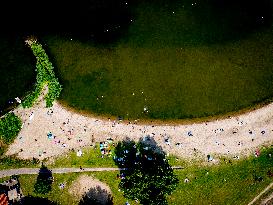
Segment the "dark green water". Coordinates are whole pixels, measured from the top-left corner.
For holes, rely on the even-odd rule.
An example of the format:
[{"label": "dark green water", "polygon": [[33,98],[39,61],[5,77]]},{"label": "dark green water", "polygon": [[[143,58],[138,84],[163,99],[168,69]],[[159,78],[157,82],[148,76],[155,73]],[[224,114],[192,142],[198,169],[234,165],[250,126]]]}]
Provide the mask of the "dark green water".
[{"label": "dark green water", "polygon": [[[48,50],[57,67],[57,71],[65,88],[60,99],[72,107],[100,114],[109,114],[126,118],[149,118],[164,119],[201,117],[225,113],[238,110],[273,97],[273,69],[272,50],[273,46],[271,1],[248,2],[244,1],[183,1],[146,1],[128,2],[128,9],[130,16],[130,24],[103,24],[105,28],[100,30],[100,35],[95,35],[88,40],[82,36],[78,39],[76,35],[55,37],[52,35],[45,38],[48,45]],[[123,30],[122,35],[115,39],[120,30]],[[144,113],[144,107],[148,107],[149,113]]]},{"label": "dark green water", "polygon": [[[273,46],[272,23],[272,0],[255,0],[251,1],[241,0],[195,0],[181,0],[165,1],[161,0],[109,1],[89,0],[91,1],[80,1],[74,4],[57,4],[49,1],[46,5],[29,4],[17,6],[16,14],[21,17],[10,21],[14,28],[38,35],[48,52],[64,87],[61,100],[73,107],[101,114],[109,114],[135,118],[178,118],[199,117],[224,113],[240,109],[271,98],[273,94],[273,71],[272,50]],[[19,61],[20,57],[12,65],[20,65],[13,67],[26,71],[21,75],[16,75],[10,71],[8,62],[1,70],[7,77],[3,77],[3,81],[8,78],[13,82],[20,83],[20,90],[14,86],[6,90],[1,88],[2,104],[12,96],[23,94],[33,81],[34,67],[30,68],[32,55],[27,50],[25,62]],[[131,97],[134,91],[145,90],[145,97],[136,99]],[[15,50],[4,49],[3,61],[9,56],[15,55]],[[143,112],[143,106],[147,106],[151,109],[149,114]],[[108,97],[102,101],[98,101],[97,97],[104,95]],[[16,53],[29,49],[19,46]],[[3,39],[2,48],[7,47]]]},{"label": "dark green water", "polygon": [[4,109],[9,107],[13,104],[8,103],[9,99],[15,101],[14,98],[18,97],[22,98],[25,94],[25,93],[31,89],[33,84],[35,81],[35,59],[32,54],[31,50],[25,45],[24,40],[24,35],[18,32],[12,33],[0,34],[0,96],[0,109],[4,110]]}]

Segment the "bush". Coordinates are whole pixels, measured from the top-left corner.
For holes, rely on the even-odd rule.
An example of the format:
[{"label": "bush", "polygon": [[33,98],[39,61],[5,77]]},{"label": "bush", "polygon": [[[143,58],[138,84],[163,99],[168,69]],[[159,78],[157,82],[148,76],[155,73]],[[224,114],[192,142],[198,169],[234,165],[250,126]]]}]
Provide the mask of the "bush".
[{"label": "bush", "polygon": [[8,113],[1,119],[0,120],[0,138],[3,142],[7,144],[11,144],[14,140],[18,134],[21,129],[22,123],[19,117],[18,117],[13,113]]},{"label": "bush", "polygon": [[53,101],[57,98],[58,98],[61,92],[62,88],[57,78],[55,77],[54,68],[41,44],[37,43],[37,39],[30,39],[26,40],[26,42],[31,48],[37,60],[36,67],[36,72],[37,72],[35,88],[33,92],[26,96],[22,103],[23,108],[30,107],[31,107],[38,98],[45,84],[48,84],[48,92],[45,98],[46,100],[46,105],[47,107],[51,107],[53,105]]},{"label": "bush", "polygon": [[61,92],[62,88],[59,82],[55,79],[51,81],[50,81],[48,85],[49,90],[47,95],[46,96],[46,107],[51,107],[53,105],[53,101],[57,98],[58,98]]}]

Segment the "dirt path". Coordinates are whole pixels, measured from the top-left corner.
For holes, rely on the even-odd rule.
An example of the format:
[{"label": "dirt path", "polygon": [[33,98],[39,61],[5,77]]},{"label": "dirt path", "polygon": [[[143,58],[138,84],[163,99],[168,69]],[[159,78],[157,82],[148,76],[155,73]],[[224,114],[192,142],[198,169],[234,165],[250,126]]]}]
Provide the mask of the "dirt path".
[{"label": "dirt path", "polygon": [[248,205],[252,205],[265,193],[270,189],[273,187],[273,182],[267,186],[264,190],[251,201]]},{"label": "dirt path", "polygon": [[272,205],[273,203],[273,191],[267,198],[263,199],[260,205],[270,205],[271,204]]}]

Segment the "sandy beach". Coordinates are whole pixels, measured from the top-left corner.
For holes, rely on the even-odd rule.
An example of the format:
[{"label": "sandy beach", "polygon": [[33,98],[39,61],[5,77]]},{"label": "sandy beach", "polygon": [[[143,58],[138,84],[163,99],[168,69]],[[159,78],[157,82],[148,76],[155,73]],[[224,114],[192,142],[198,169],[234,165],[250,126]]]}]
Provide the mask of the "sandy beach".
[{"label": "sandy beach", "polygon": [[[25,159],[35,158],[42,159],[63,154],[73,148],[75,151],[81,147],[88,146],[97,142],[111,138],[115,141],[122,140],[127,137],[136,141],[146,136],[153,137],[158,144],[166,153],[188,158],[201,157],[205,159],[208,154],[216,157],[220,155],[228,155],[232,157],[253,154],[255,150],[262,145],[270,145],[273,141],[273,103],[256,110],[234,117],[228,119],[218,120],[188,125],[138,125],[137,122],[105,120],[93,117],[84,116],[66,109],[61,104],[56,101],[52,108],[45,108],[45,103],[41,98],[32,108],[24,109],[20,106],[13,111],[17,115],[22,119],[23,123],[22,129],[12,145],[8,148],[7,155],[18,154],[18,157]],[[48,137],[48,133],[55,138]]]}]

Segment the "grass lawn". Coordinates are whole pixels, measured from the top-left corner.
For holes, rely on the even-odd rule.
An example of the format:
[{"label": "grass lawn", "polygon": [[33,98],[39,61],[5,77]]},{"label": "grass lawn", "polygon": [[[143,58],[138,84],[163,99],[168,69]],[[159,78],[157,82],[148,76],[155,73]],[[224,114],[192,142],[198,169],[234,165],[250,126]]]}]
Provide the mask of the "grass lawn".
[{"label": "grass lawn", "polygon": [[[37,197],[47,198],[52,201],[56,202],[59,204],[67,205],[78,204],[74,197],[68,192],[68,190],[73,181],[77,179],[80,175],[80,173],[72,173],[68,174],[53,174],[54,180],[52,186],[52,190],[50,193],[43,195],[34,193],[34,185],[37,179],[37,175],[21,175],[19,178],[23,193],[25,196],[30,195]],[[95,178],[97,178],[101,181],[106,183],[111,189],[113,193],[113,200],[114,204],[125,204],[126,200],[123,196],[121,192],[118,191],[118,185],[119,181],[116,179],[116,175],[120,172],[113,171],[115,172],[88,173],[87,174]],[[59,184],[65,182],[66,184],[65,188],[62,191],[59,187]],[[2,178],[0,181],[1,182],[9,178]]]},{"label": "grass lawn", "polygon": [[[269,153],[273,154],[272,146],[263,150],[258,158],[252,157],[238,160],[221,158],[220,163],[216,165],[211,165],[203,162],[197,161],[188,162],[182,159],[177,159],[173,156],[169,157],[170,164],[183,167],[183,169],[175,170],[180,182],[176,190],[169,198],[169,204],[246,204],[250,201],[269,184],[273,182],[273,178],[268,176],[267,173],[270,169],[273,173],[273,157],[269,157]],[[116,167],[110,158],[98,158],[100,155],[98,149],[85,149],[83,157],[75,159],[74,153],[70,153],[65,157],[61,157],[54,162],[56,163],[48,166],[48,168],[57,167],[94,167],[98,166],[105,167]],[[77,204],[69,194],[66,189],[80,173],[74,173],[72,174],[54,174],[55,181],[53,184],[53,191],[46,196],[51,200],[56,201],[61,204]],[[114,204],[123,204],[125,200],[121,192],[118,191],[118,181],[116,177],[117,172],[94,172],[88,173],[109,185],[114,195]],[[23,175],[25,176],[20,176],[20,180],[24,194],[33,194],[33,187],[36,180],[36,176]],[[69,185],[62,191],[57,186],[64,181]],[[186,176],[191,181],[188,183],[183,183]],[[258,180],[259,176],[261,180]]]},{"label": "grass lawn", "polygon": [[74,167],[79,168],[80,166],[85,167],[117,167],[114,162],[112,157],[108,156],[106,156],[103,158],[101,158],[101,153],[99,148],[99,144],[97,144],[92,148],[84,148],[82,149],[83,155],[80,157],[77,156],[76,153],[77,150],[73,152],[70,152],[62,156],[54,158],[54,163],[50,166],[57,167]]},{"label": "grass lawn", "polygon": [[[74,39],[50,35],[44,38],[51,58],[56,66],[57,72],[64,87],[61,97],[61,102],[74,108],[102,115],[121,116],[126,119],[146,118],[161,119],[178,119],[209,116],[235,111],[272,98],[273,94],[273,62],[272,53],[273,41],[272,26],[262,26],[249,24],[251,16],[244,17],[240,16],[243,12],[231,5],[219,10],[211,3],[205,2],[198,2],[198,6],[192,6],[190,1],[175,1],[168,3],[149,1],[142,1],[131,8],[133,15],[131,24],[121,39],[111,44],[98,45],[91,41],[84,42]],[[144,107],[148,107],[148,113],[144,113]],[[232,9],[234,16],[229,15]]]},{"label": "grass lawn", "polygon": [[[195,167],[197,166],[188,167],[182,171],[175,171],[180,179],[180,183],[177,189],[171,196],[169,200],[170,204],[178,204],[183,202],[183,204],[247,204],[260,192],[269,184],[273,181],[273,178],[267,177],[267,171],[273,169],[272,162],[273,162],[272,157],[269,161],[265,155],[260,160],[255,159],[237,162],[232,165],[226,164],[222,164],[218,166],[204,167]],[[255,181],[255,176],[261,176],[264,181]],[[191,181],[188,184],[183,182],[187,176]]]},{"label": "grass lawn", "polygon": [[1,156],[0,161],[0,170],[9,169],[13,169],[25,167],[32,168],[38,168],[39,166],[39,162],[35,160],[23,160],[19,159],[15,156]]}]

